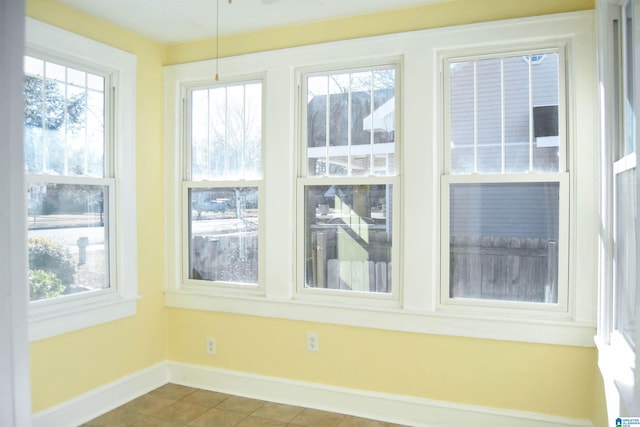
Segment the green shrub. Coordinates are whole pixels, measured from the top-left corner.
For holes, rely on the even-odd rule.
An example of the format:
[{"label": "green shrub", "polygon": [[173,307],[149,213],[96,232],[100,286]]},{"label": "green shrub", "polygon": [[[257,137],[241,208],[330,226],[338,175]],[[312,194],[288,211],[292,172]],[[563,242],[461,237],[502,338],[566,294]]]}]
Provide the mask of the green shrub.
[{"label": "green shrub", "polygon": [[54,274],[61,282],[65,287],[74,283],[74,278],[76,271],[75,263],[68,248],[60,244],[55,243],[47,239],[39,237],[33,237],[28,239],[29,261],[29,270],[42,270]]},{"label": "green shrub", "polygon": [[59,296],[64,291],[65,287],[60,279],[52,272],[41,270],[29,270],[30,296],[30,300],[44,299]]}]

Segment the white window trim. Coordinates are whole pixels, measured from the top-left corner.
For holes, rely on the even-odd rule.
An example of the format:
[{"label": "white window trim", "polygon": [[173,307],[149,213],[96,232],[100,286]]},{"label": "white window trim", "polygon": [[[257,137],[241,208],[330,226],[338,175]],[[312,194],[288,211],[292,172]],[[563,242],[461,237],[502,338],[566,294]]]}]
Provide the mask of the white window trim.
[{"label": "white window trim", "polygon": [[115,194],[110,194],[117,202],[114,214],[116,224],[115,239],[110,246],[115,246],[112,261],[115,265],[115,276],[111,284],[116,286],[107,292],[99,292],[29,304],[29,340],[34,341],[134,315],[136,315],[138,294],[137,255],[135,149],[136,77],[136,57],[131,54],[27,17],[26,24],[26,37],[27,55],[30,50],[42,52],[81,63],[86,63],[111,72],[117,91],[113,102],[115,114],[113,165],[115,184],[109,185],[110,189],[115,187]]},{"label": "white window trim", "polygon": [[[266,97],[264,118],[265,172],[265,287],[263,296],[221,294],[215,291],[188,289],[181,286],[180,267],[180,214],[179,209],[182,154],[180,150],[183,88],[193,82],[210,80],[215,73],[215,61],[211,60],[165,67],[166,149],[166,269],[165,302],[167,306],[411,332],[592,347],[596,320],[595,245],[596,222],[593,190],[597,180],[590,165],[596,162],[594,129],[571,121],[566,131],[570,138],[568,168],[574,172],[572,199],[571,260],[589,259],[588,265],[571,265],[568,307],[564,318],[539,318],[526,312],[508,313],[448,312],[438,308],[440,280],[440,179],[442,172],[442,123],[439,54],[444,51],[493,47],[499,51],[507,39],[509,45],[547,44],[560,39],[569,43],[568,60],[577,62],[568,77],[568,107],[582,122],[595,123],[595,65],[592,11],[587,11],[397,34],[300,47],[219,59],[221,75],[236,76],[263,73]],[[401,59],[403,93],[401,102],[402,170],[398,172],[401,205],[398,247],[401,256],[399,305],[387,307],[364,303],[362,297],[340,301],[304,300],[296,297],[297,259],[296,210],[298,206],[298,167],[300,135],[296,70],[330,68],[356,62],[371,63],[393,57]],[[573,141],[582,141],[578,148]]]}]

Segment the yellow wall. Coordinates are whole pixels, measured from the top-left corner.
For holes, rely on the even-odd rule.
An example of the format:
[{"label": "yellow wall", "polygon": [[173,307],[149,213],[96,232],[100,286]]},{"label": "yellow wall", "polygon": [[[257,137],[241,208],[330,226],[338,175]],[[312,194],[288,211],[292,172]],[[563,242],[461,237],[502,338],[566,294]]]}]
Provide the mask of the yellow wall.
[{"label": "yellow wall", "polygon": [[[171,309],[169,327],[169,360],[344,387],[432,399],[581,418],[591,418],[596,362],[595,350],[590,348],[568,347],[385,331],[380,330],[179,309]],[[306,350],[306,332],[318,332],[320,351],[314,354]],[[217,339],[217,355],[211,356],[205,353],[205,339],[209,335]]]},{"label": "yellow wall", "polygon": [[[138,55],[137,160],[139,271],[141,298],[138,316],[33,343],[31,347],[33,409],[37,412],[166,359],[182,362],[360,389],[581,418],[592,418],[596,381],[596,349],[507,342],[407,333],[226,314],[163,308],[162,292],[163,266],[162,66],[211,58],[215,52],[212,40],[163,46],[68,8],[52,0],[27,0],[27,12],[30,16],[134,53]],[[220,41],[221,56],[385,33],[593,8],[594,0],[539,0],[531,1],[495,0],[451,0],[417,8],[226,37]],[[320,353],[307,353],[304,338],[307,331],[319,332]],[[208,356],[204,353],[206,335],[218,338],[218,356]]]},{"label": "yellow wall", "polygon": [[27,15],[34,18],[133,53],[137,55],[137,194],[139,291],[142,297],[138,303],[138,314],[134,317],[52,338],[32,343],[30,347],[33,406],[34,412],[48,408],[126,375],[146,368],[167,359],[167,317],[163,305],[163,272],[161,268],[164,259],[163,246],[163,134],[162,123],[164,46],[49,0],[28,0]]},{"label": "yellow wall", "polygon": [[593,427],[607,427],[613,424],[613,421],[615,417],[619,416],[619,414],[611,414],[611,424],[609,421],[609,414],[608,414],[604,381],[602,376],[599,370],[596,370],[595,374],[593,404],[593,411],[591,419],[593,423]]}]

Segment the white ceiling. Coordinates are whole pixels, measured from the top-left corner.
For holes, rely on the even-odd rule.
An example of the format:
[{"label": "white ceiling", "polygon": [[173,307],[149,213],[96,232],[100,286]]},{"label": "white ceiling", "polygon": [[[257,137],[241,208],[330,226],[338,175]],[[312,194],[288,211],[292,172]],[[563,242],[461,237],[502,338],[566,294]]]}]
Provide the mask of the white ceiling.
[{"label": "white ceiling", "polygon": [[233,0],[232,5],[226,0],[59,0],[63,3],[163,43],[174,43],[216,37],[216,1],[219,1],[220,18],[219,29],[220,35],[253,31],[263,29],[324,20],[416,6],[443,0]]}]

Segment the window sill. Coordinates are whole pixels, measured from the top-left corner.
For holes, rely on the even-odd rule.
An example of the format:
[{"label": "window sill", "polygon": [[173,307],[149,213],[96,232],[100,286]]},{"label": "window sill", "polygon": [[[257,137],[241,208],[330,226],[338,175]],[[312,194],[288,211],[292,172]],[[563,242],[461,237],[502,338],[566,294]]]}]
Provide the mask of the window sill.
[{"label": "window sill", "polygon": [[634,416],[640,413],[640,391],[636,384],[634,371],[635,359],[635,355],[628,345],[619,337],[612,336],[611,344],[606,344],[597,336],[595,340],[598,351],[598,364],[605,386],[606,399],[608,412],[610,417],[625,416]]},{"label": "window sill", "polygon": [[167,289],[165,293],[165,305],[171,307],[304,321],[417,333],[537,343],[590,347],[594,346],[593,337],[596,331],[595,324],[570,320],[556,320],[490,316],[484,316],[407,310],[399,308],[366,307],[264,297],[252,296],[228,296],[214,295],[202,291]]},{"label": "window sill", "polygon": [[56,307],[52,306],[38,307],[31,306],[29,310],[29,341],[31,342],[78,330],[132,316],[136,314],[137,308],[137,301],[141,296],[123,297],[115,295],[105,295],[65,304],[61,304]]}]

